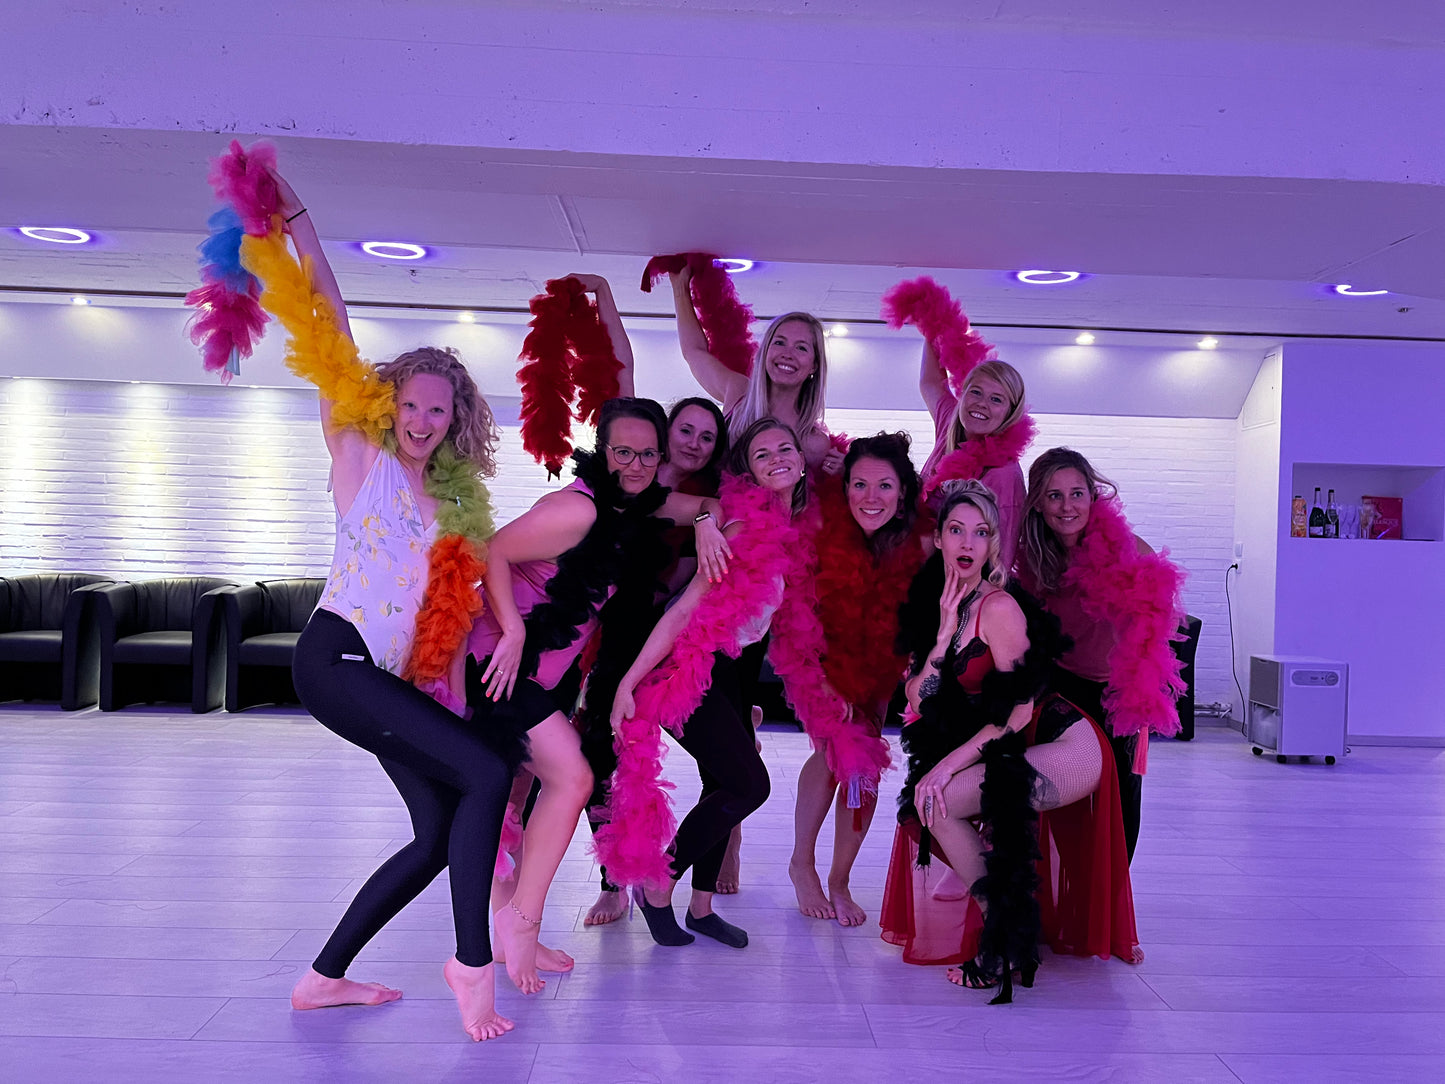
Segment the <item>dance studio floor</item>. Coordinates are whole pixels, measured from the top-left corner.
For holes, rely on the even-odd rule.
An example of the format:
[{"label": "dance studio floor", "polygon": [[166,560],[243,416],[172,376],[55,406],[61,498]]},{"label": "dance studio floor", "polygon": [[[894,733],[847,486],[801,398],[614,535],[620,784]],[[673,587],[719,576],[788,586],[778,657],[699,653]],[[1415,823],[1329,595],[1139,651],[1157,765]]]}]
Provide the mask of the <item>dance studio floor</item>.
[{"label": "dance studio floor", "polygon": [[[774,795],[746,827],[742,892],[718,910],[751,931],[752,947],[655,948],[641,920],[585,930],[579,920],[595,894],[595,873],[580,832],[549,899],[543,938],[576,956],[578,969],[525,1000],[501,977],[501,1009],[518,1023],[512,1035],[476,1047],[464,1038],[440,968],[452,949],[445,883],[435,884],[370,945],[351,973],[405,988],[405,1000],[392,1006],[292,1013],[286,995],[363,877],[408,833],[402,807],[374,762],[297,712],[196,715],[137,710],[106,715],[17,706],[0,707],[0,1076],[9,1081],[579,1081],[872,1081],[888,1079],[1238,1081],[1431,1079],[1445,1062],[1445,750],[1361,748],[1334,768],[1256,759],[1236,732],[1203,728],[1194,743],[1156,743],[1146,784],[1143,838],[1133,874],[1145,964],[1050,958],[1013,1007],[987,1007],[985,994],[950,987],[939,970],[904,966],[875,926],[892,825],[881,816],[854,878],[871,923],[851,931],[797,914],[787,876],[794,780],[807,745],[793,730],[764,729]],[[685,800],[696,787],[690,761],[675,751],[670,761]]]}]

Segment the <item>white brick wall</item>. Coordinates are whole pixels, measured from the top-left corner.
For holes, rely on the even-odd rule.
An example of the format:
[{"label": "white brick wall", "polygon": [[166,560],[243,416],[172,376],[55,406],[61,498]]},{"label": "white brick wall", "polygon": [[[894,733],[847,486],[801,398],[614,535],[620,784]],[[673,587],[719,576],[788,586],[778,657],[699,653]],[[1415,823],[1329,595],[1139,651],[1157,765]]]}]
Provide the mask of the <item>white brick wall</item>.
[{"label": "white brick wall", "polygon": [[[326,574],[331,554],[333,514],[326,488],[328,464],[311,391],[70,380],[2,379],[0,394],[0,575],[42,571],[86,571],[132,579],[181,574],[217,574],[243,579]],[[1222,573],[1230,561],[1234,511],[1234,421],[1040,415],[1038,450],[1065,443],[1083,452],[1119,485],[1133,524],[1152,545],[1166,546],[1190,574],[1186,604],[1205,624],[1196,668],[1200,701],[1227,700],[1231,683]],[[514,517],[548,487],[544,472],[521,451],[515,400],[497,399],[493,404],[504,432],[498,476],[491,485],[499,523]],[[904,427],[914,434],[915,461],[921,464],[932,446],[932,428],[925,411],[835,410],[829,424],[855,435]]]}]

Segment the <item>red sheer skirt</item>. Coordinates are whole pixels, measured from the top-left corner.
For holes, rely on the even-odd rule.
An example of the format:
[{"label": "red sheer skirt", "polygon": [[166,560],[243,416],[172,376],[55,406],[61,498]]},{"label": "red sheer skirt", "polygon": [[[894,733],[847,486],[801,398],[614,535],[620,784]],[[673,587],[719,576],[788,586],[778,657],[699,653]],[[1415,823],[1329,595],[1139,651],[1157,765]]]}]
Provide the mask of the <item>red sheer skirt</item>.
[{"label": "red sheer skirt", "polygon": [[[1043,939],[1058,954],[1107,958],[1112,955],[1133,963],[1138,942],[1115,763],[1108,737],[1092,720],[1088,720],[1102,753],[1100,783],[1091,794],[1069,805],[1040,814],[1039,897]],[[925,870],[917,866],[919,823],[911,820],[897,827],[886,881],[880,921],[883,940],[903,948],[903,961],[914,964],[958,964],[976,957],[983,915],[971,897],[954,900],[936,900],[932,894],[946,870],[936,838],[932,843],[935,861]]]}]

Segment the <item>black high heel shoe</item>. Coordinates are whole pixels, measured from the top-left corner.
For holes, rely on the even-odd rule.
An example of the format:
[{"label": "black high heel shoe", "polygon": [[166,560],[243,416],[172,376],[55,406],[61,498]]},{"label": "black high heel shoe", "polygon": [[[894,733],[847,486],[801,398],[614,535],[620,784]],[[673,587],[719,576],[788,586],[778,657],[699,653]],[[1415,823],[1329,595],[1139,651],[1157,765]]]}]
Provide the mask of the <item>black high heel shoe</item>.
[{"label": "black high heel shoe", "polygon": [[1017,968],[1000,966],[988,969],[976,959],[965,962],[959,969],[964,988],[981,990],[999,988],[998,994],[989,1001],[989,1005],[1010,1004],[1013,1000],[1013,982],[1016,974],[1020,987],[1033,988],[1038,965],[1034,962]]}]

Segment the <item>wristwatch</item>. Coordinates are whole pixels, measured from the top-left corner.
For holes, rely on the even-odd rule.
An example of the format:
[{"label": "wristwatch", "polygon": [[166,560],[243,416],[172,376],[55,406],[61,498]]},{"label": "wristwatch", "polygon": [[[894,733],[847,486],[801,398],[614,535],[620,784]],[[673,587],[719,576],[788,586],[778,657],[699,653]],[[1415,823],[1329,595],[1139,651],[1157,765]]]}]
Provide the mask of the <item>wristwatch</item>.
[{"label": "wristwatch", "polygon": [[700,524],[713,518],[712,511],[704,510],[695,516],[693,522],[695,526]]}]

